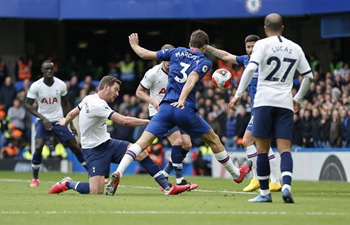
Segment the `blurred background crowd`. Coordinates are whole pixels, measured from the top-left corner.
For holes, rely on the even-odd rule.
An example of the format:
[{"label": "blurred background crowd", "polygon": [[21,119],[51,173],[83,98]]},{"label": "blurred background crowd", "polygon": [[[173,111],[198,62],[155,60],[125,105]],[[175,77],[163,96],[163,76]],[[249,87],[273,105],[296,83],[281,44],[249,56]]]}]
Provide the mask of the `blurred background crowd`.
[{"label": "blurred background crowd", "polygon": [[[148,118],[148,104],[142,101],[135,96],[136,89],[145,72],[158,62],[149,62],[140,60],[130,53],[126,53],[123,57],[117,57],[104,65],[96,65],[91,58],[83,62],[77,56],[72,56],[65,61],[57,61],[54,56],[39,55],[33,59],[26,56],[20,57],[16,63],[15,72],[16,77],[8,75],[9,70],[4,62],[0,59],[0,148],[2,157],[21,157],[26,158],[30,157],[30,145],[32,128],[32,117],[24,108],[27,92],[32,82],[42,77],[41,70],[41,63],[46,59],[50,59],[55,62],[56,76],[66,82],[68,90],[69,101],[73,109],[86,95],[95,93],[101,77],[108,74],[117,77],[123,82],[120,95],[111,106],[116,111],[122,114],[144,118]],[[338,54],[334,52],[333,59],[329,64],[325,65],[320,62],[314,53],[307,56],[314,73],[314,80],[302,104],[302,108],[294,117],[294,128],[293,147],[318,148],[341,148],[350,146],[350,75],[349,62],[340,58]],[[218,60],[208,55],[213,61],[213,68],[203,79],[197,95],[198,112],[211,126],[220,137],[228,150],[234,150],[241,147],[242,139],[246,126],[250,119],[250,100],[247,92],[243,95],[239,109],[235,112],[228,110],[228,103],[235,92],[241,77],[244,68]],[[132,142],[137,140],[145,127],[140,126],[135,128],[122,126],[108,121],[108,129],[113,138],[126,140]],[[233,77],[230,88],[224,90],[214,88],[211,81],[211,72],[218,68],[225,68],[231,71]],[[47,143],[45,156],[59,155],[63,158],[66,154],[62,145],[53,138]],[[300,84],[300,75],[295,74],[293,92],[296,93]],[[200,140],[193,140],[193,147],[202,148],[207,151]],[[168,147],[166,140],[160,140],[156,144],[161,143],[163,147]]]}]

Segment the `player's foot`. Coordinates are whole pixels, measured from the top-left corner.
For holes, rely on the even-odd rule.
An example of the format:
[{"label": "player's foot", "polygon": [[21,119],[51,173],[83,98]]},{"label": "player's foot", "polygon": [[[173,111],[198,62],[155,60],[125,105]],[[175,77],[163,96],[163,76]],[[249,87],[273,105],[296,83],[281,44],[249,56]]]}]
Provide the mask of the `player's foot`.
[{"label": "player's foot", "polygon": [[251,171],[252,162],[250,161],[248,161],[248,164],[243,166],[239,167],[240,173],[239,177],[233,180],[237,183],[241,183],[244,179],[247,174]]},{"label": "player's foot", "polygon": [[165,189],[164,189],[163,193],[166,195],[176,195],[185,191],[189,188],[190,188],[190,184],[182,185],[180,185],[172,184],[172,187],[171,188],[169,187]]},{"label": "player's foot", "polygon": [[30,185],[30,187],[38,187],[39,185],[39,179],[32,179]]},{"label": "player's foot", "polygon": [[66,177],[64,178],[60,181],[53,185],[49,190],[49,194],[58,194],[63,192],[69,189],[67,188],[66,183],[72,180],[70,177]]},{"label": "player's foot", "polygon": [[253,178],[250,182],[248,186],[246,186],[243,190],[243,192],[252,192],[258,189],[260,186],[259,180],[255,178]]},{"label": "player's foot", "polygon": [[272,199],[271,194],[269,194],[265,196],[264,196],[260,194],[258,196],[252,199],[249,199],[248,202],[257,203],[271,203],[272,201]]},{"label": "player's foot", "polygon": [[294,201],[291,193],[288,188],[285,188],[282,192],[282,196],[284,203],[294,203]]},{"label": "player's foot", "polygon": [[270,182],[269,185],[269,190],[272,192],[277,192],[281,191],[282,186],[281,183],[276,183]]},{"label": "player's foot", "polygon": [[111,196],[113,196],[116,191],[120,181],[120,172],[117,172],[112,174],[111,179],[106,186],[106,195]]},{"label": "player's foot", "polygon": [[199,185],[198,184],[194,184],[190,183],[184,179],[181,181],[182,182],[176,185],[185,185],[189,184],[190,186],[187,190],[187,191],[191,191],[197,188],[198,188]]}]

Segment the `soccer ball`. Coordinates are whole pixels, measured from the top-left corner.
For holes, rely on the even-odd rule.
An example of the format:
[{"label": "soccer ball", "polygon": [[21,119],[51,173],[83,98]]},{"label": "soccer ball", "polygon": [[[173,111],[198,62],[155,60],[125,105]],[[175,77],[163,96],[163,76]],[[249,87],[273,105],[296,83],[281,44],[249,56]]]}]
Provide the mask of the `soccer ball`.
[{"label": "soccer ball", "polygon": [[230,85],[232,76],[230,72],[226,69],[217,69],[212,75],[212,82],[214,86],[215,87],[221,89],[225,89],[229,87]]}]

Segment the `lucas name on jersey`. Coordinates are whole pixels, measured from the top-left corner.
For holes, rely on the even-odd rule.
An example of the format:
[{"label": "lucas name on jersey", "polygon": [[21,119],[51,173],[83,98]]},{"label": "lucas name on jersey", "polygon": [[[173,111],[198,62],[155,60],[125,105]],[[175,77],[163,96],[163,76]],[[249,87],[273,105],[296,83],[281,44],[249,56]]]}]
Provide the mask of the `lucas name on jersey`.
[{"label": "lucas name on jersey", "polygon": [[288,53],[291,54],[292,54],[293,50],[285,46],[281,45],[279,46],[272,46],[271,49],[273,52],[274,53],[283,51]]}]

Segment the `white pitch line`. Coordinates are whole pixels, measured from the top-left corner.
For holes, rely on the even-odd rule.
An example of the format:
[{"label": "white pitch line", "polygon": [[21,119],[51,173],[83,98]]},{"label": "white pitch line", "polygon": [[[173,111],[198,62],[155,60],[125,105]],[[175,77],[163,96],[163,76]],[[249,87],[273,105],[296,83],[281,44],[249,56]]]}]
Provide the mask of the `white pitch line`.
[{"label": "white pitch line", "polygon": [[[219,190],[209,190],[195,189],[197,190],[193,190],[193,192],[213,193],[217,193],[234,194],[240,194],[255,195],[258,193],[256,192],[243,192],[237,191]],[[145,186],[133,185],[119,185],[118,188],[127,188],[144,189],[157,190],[160,188],[156,187]],[[0,179],[0,182],[10,182],[25,183],[29,183],[30,181],[31,180],[12,179]],[[55,182],[49,181],[39,181],[42,183],[51,183],[53,184]]]},{"label": "white pitch line", "polygon": [[56,215],[73,214],[71,215],[80,214],[87,214],[91,215],[94,214],[98,215],[119,214],[130,215],[134,214],[155,215],[163,214],[164,215],[206,215],[210,214],[215,215],[287,215],[310,216],[349,216],[349,213],[329,212],[290,212],[284,211],[286,212],[268,211],[233,211],[9,211],[1,210],[0,215],[23,215],[30,214],[47,215],[58,214]]}]

